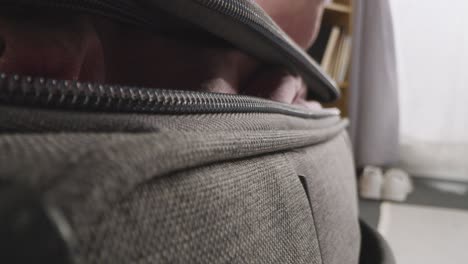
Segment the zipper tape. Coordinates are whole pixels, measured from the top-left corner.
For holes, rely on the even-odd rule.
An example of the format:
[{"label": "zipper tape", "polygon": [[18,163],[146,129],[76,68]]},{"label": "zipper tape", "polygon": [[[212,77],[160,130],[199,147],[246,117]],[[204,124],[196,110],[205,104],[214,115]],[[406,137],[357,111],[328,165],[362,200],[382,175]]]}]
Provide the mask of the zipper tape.
[{"label": "zipper tape", "polygon": [[314,111],[303,108],[259,98],[241,95],[189,91],[169,90],[141,87],[134,87],[114,85],[106,85],[73,81],[38,78],[0,73],[0,104],[40,107],[44,108],[86,111],[119,112],[128,112],[162,114],[198,114],[221,113],[269,113],[282,114],[304,118],[316,119],[340,115],[337,109],[325,109]]}]

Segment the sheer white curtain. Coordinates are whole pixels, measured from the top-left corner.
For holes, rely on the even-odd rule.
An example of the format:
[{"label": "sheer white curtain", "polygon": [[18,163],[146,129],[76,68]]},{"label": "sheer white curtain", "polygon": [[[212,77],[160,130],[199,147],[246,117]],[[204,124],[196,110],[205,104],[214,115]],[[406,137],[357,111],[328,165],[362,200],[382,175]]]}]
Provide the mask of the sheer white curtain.
[{"label": "sheer white curtain", "polygon": [[434,0],[390,0],[393,11],[395,32],[400,91],[400,155],[401,165],[414,175],[468,181],[468,0],[452,0],[448,1]]},{"label": "sheer white curtain", "polygon": [[349,131],[353,142],[357,167],[363,167],[369,165],[386,167],[395,166],[398,161],[399,147],[398,148],[399,136],[398,81],[396,65],[395,44],[391,11],[389,0],[353,0],[354,6],[353,55],[350,82],[349,115],[351,122]]}]

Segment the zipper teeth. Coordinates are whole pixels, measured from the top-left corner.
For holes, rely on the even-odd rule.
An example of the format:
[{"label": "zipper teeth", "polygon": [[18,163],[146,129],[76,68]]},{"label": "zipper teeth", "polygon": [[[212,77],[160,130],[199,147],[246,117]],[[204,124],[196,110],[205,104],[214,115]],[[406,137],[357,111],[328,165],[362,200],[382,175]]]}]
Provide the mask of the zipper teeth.
[{"label": "zipper teeth", "polygon": [[[271,40],[272,44],[276,45],[279,51],[287,51],[287,53],[282,55],[284,57],[288,57],[296,61],[296,66],[309,68],[311,64],[313,67],[318,67],[315,62],[308,58],[288,35],[284,33],[268,15],[256,4],[248,4],[253,0],[240,0],[236,1],[220,0],[192,0],[204,7],[229,17],[247,26],[256,31],[261,35]],[[321,98],[329,98],[327,100],[332,100],[338,96],[339,96],[339,91],[334,90],[332,83],[327,91],[321,91],[309,90],[310,93]],[[323,78],[328,82],[331,81],[324,76]]]},{"label": "zipper teeth", "polygon": [[283,49],[288,50],[298,59],[304,60],[304,57],[295,50],[289,47],[295,44],[289,39],[289,37],[279,30],[278,26],[274,22],[274,21],[267,16],[265,16],[263,11],[255,5],[247,5],[245,2],[250,0],[229,1],[215,0],[195,0],[201,5],[207,8],[228,16],[242,23],[250,26],[264,35],[274,38],[276,44],[280,45]]},{"label": "zipper teeth", "polygon": [[[317,118],[340,115],[333,111],[310,111],[292,106],[258,98],[245,96],[210,93],[194,92],[96,84],[71,81],[48,80],[43,78],[22,77],[18,75],[10,76],[1,73],[0,80],[0,102],[7,104],[30,104],[35,106],[50,107],[84,110],[92,110],[122,112],[140,112],[185,114],[196,113],[262,112],[267,113],[278,113],[307,118]],[[92,12],[116,18],[132,23],[151,26],[153,19],[135,3],[124,0],[58,0],[54,1],[32,0],[5,0],[7,3],[21,5],[27,4],[42,7],[49,7],[62,8]],[[293,51],[292,55],[297,58],[304,59],[296,51],[287,46],[288,38],[278,30],[273,21],[264,16],[260,10],[256,10],[254,5],[251,9],[245,1],[195,0],[200,4],[210,9],[227,15],[243,23],[247,24],[266,35],[277,40],[277,44],[288,50]]]},{"label": "zipper teeth", "polygon": [[[288,51],[282,57],[288,57],[295,62],[288,66],[300,71],[304,74],[311,74],[310,71],[316,71],[318,66],[304,54],[289,37],[281,31],[271,18],[266,15],[255,3],[249,3],[253,0],[240,0],[236,1],[228,0],[184,0],[187,1],[193,1],[204,7],[229,17],[248,26],[268,39],[282,51]],[[88,12],[113,18],[129,23],[150,28],[157,28],[161,25],[157,20],[157,16],[148,9],[140,1],[120,0],[12,0],[3,0],[2,4],[12,4],[20,6],[31,5],[38,7],[55,7]],[[324,85],[328,88],[314,89],[308,90],[312,95],[325,100],[333,100],[339,95],[339,91],[334,89],[333,84],[324,75],[316,80],[320,79],[318,86]],[[168,0],[153,0],[156,2],[163,2]],[[323,75],[319,71],[315,74]],[[183,3],[183,0],[177,1]]]},{"label": "zipper teeth", "polygon": [[277,34],[282,34],[278,30],[273,21],[267,17],[260,14],[264,13],[259,9],[255,9],[253,5],[251,9],[243,0],[237,1],[229,1],[227,4],[226,1],[214,0],[195,0],[200,4],[212,10],[214,10],[232,17],[242,22],[251,24],[252,23],[265,27],[269,29]]},{"label": "zipper teeth", "polygon": [[0,77],[0,103],[4,104],[85,111],[122,112],[132,112],[166,114],[189,114],[212,113],[276,113],[305,118],[320,118],[338,115],[334,111],[313,111],[259,98],[246,96],[203,92],[169,90],[112,85],[106,85],[54,79],[34,78],[29,76],[9,75],[2,73]]}]

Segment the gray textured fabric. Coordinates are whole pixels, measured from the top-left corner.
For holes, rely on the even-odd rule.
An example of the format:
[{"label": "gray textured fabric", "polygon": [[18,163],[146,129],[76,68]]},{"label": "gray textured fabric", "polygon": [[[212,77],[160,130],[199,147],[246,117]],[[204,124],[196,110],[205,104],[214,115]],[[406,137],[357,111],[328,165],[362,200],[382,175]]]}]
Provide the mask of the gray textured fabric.
[{"label": "gray textured fabric", "polygon": [[260,114],[252,113],[218,114],[214,119],[212,115],[181,115],[177,116],[165,115],[137,114],[115,114],[76,112],[52,111],[41,109],[30,109],[18,107],[0,106],[0,133],[11,132],[21,133],[66,132],[87,132],[92,133],[119,132],[134,133],[163,131],[207,131],[211,132],[230,131],[234,128],[231,126],[235,123],[237,131],[244,131],[287,130],[291,128],[307,130],[332,126],[340,122],[340,118],[336,116],[325,118],[310,120],[278,114]]},{"label": "gray textured fabric", "polygon": [[352,220],[358,218],[358,214],[355,177],[350,177],[349,172],[355,170],[352,158],[350,145],[348,137],[343,135],[325,144],[320,144],[311,148],[307,148],[296,151],[291,155],[290,159],[295,165],[296,173],[300,175],[304,175],[308,181],[309,191],[314,213],[314,217],[322,252],[324,263],[336,264],[343,263],[357,263],[357,259],[353,252],[356,247],[360,247],[360,236],[352,230],[358,229],[358,223]]},{"label": "gray textured fabric", "polygon": [[[139,116],[120,114],[64,113],[43,110],[2,107],[0,130],[0,179],[29,186],[43,193],[44,199],[61,210],[70,222],[79,241],[78,257],[85,263],[352,263],[357,263],[360,249],[353,162],[349,144],[344,131],[347,122],[336,118],[325,120],[307,120],[280,115],[242,114],[235,115]],[[116,132],[109,132],[110,123],[123,124]],[[73,132],[74,127],[86,127],[86,132]],[[305,176],[307,184],[302,186],[299,176]],[[10,133],[22,129],[23,133]],[[99,119],[104,125],[100,128]]]},{"label": "gray textured fabric", "polygon": [[389,166],[398,162],[399,144],[399,114],[398,91],[398,81],[392,17],[388,0],[357,0],[355,4],[355,30],[353,48],[353,64],[350,83],[350,101],[349,110],[351,122],[350,132],[354,147],[356,159],[358,166],[372,165],[381,166]]},{"label": "gray textured fabric", "polygon": [[312,214],[304,191],[298,177],[287,165],[282,155],[273,155],[264,157],[212,165],[188,172],[179,173],[153,181],[138,188],[115,208],[108,213],[102,221],[91,227],[86,227],[82,234],[87,246],[85,251],[91,263],[102,263],[109,259],[113,259],[112,263],[306,263],[321,263],[318,243],[313,224]]}]

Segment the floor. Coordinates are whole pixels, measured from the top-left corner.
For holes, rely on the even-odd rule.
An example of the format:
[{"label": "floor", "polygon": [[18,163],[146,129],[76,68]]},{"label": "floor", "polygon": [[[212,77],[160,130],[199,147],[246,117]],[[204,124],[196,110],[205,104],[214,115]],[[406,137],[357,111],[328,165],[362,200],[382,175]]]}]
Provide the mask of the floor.
[{"label": "floor", "polygon": [[415,189],[405,203],[394,203],[365,200],[360,200],[360,208],[361,218],[380,232],[387,239],[395,253],[398,264],[423,263],[427,264],[438,263],[468,263],[468,251],[464,249],[468,243],[468,183],[443,181],[420,178],[413,179]]}]

